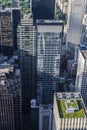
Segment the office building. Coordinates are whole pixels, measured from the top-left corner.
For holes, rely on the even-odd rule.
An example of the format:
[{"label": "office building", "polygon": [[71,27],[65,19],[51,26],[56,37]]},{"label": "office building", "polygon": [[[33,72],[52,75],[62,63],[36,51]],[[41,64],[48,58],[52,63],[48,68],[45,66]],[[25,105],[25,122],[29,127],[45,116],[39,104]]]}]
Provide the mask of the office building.
[{"label": "office building", "polygon": [[5,55],[12,55],[13,51],[13,37],[12,22],[12,13],[10,9],[6,9],[4,10],[0,10],[0,52],[4,54]]},{"label": "office building", "polygon": [[86,99],[87,95],[87,50],[82,50],[80,51],[79,49],[78,60],[77,73],[76,78],[76,82],[75,86],[76,90],[77,91],[81,92],[86,108],[87,106],[87,97]]},{"label": "office building", "polygon": [[34,15],[34,19],[54,19],[55,7],[55,0],[32,0],[32,12]]},{"label": "office building", "polygon": [[52,128],[52,105],[48,104],[49,105],[40,105],[39,108],[39,130],[51,130]]},{"label": "office building", "polygon": [[[36,99],[36,63],[37,65],[36,60],[36,28],[33,24],[33,18],[32,14],[28,14],[30,15],[24,15],[24,16],[21,20],[18,26],[17,35],[18,38],[17,39],[19,55],[20,66],[21,70],[22,87],[22,94],[23,110],[23,114],[24,118],[23,123],[26,130],[30,128],[28,128],[29,122],[30,117],[29,116],[30,112],[29,114],[30,103],[31,99]],[[28,121],[25,120],[29,119],[28,120]]]},{"label": "office building", "polygon": [[83,16],[85,12],[85,4],[86,4],[84,0],[69,0],[68,5],[68,12],[67,27],[67,42],[66,40],[67,44],[67,49],[72,48],[76,45],[80,45],[81,41],[82,29],[82,24]]},{"label": "office building", "polygon": [[14,52],[17,48],[17,28],[19,23],[21,19],[21,13],[20,8],[12,8],[12,21],[13,35],[13,44]]},{"label": "office building", "polygon": [[15,49],[17,49],[17,27],[20,20],[21,15],[20,10],[20,8],[7,8],[9,9],[0,10],[0,53],[2,53],[2,54],[7,56],[8,55],[12,55]]},{"label": "office building", "polygon": [[11,130],[9,129],[14,130],[14,120],[13,105],[12,94],[9,94],[7,89],[5,88],[4,81],[5,79],[2,80],[3,77],[4,79],[5,75],[6,74],[1,74],[0,72],[0,130],[5,130],[6,129]]},{"label": "office building", "polygon": [[80,93],[74,92],[70,92],[72,93],[55,93],[54,95],[54,99],[53,114],[53,126],[52,130],[85,130],[87,129],[86,118],[87,120],[86,115],[86,111],[84,103]]},{"label": "office building", "polygon": [[[8,63],[4,62],[2,63],[0,63],[0,130],[22,130],[22,112],[21,95],[21,84],[20,73],[20,69],[16,68],[17,64],[12,65],[9,61]],[[14,65],[15,65],[15,69],[14,66]]]},{"label": "office building", "polygon": [[63,23],[61,21],[47,20],[38,20],[37,23],[37,103],[40,104],[38,103],[44,104],[48,104],[53,102],[53,93],[57,91],[58,89],[58,81],[60,70],[60,60],[61,48],[63,36]]}]

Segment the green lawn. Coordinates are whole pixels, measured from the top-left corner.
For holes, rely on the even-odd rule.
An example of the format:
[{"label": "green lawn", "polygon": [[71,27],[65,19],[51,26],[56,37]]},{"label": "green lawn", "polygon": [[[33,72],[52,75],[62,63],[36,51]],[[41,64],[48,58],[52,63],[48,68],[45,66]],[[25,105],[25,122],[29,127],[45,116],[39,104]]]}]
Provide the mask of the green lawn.
[{"label": "green lawn", "polygon": [[[19,2],[21,9],[22,13],[26,13],[26,14],[30,12],[30,8],[29,5],[30,7],[29,0],[19,0]],[[12,0],[0,0],[0,6],[5,7],[11,7],[12,3]]]},{"label": "green lawn", "polygon": [[77,107],[77,103],[75,102],[68,102],[67,104],[68,108],[71,107],[75,107],[73,108]]},{"label": "green lawn", "polygon": [[58,106],[60,117],[61,118],[83,118],[84,116],[84,112],[82,108],[81,107],[81,103],[80,105],[81,100],[76,100],[79,108],[79,110],[73,113],[67,113],[66,110],[65,101],[67,100],[57,100]]}]

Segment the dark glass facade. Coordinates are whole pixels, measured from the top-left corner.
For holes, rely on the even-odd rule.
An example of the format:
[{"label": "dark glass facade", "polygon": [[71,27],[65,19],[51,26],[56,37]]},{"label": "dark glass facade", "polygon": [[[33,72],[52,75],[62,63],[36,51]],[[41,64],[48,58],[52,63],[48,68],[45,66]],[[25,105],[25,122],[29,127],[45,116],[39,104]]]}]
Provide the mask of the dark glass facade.
[{"label": "dark glass facade", "polygon": [[21,76],[22,82],[22,96],[23,112],[23,123],[24,129],[29,130],[30,114],[30,103],[31,99],[35,99],[36,97],[36,29],[34,25],[33,27],[33,18],[31,16],[27,15],[26,14],[22,20],[21,18],[21,23],[19,24],[17,32],[18,38],[17,43],[18,41],[18,47],[20,59]]},{"label": "dark glass facade", "polygon": [[37,19],[54,19],[55,5],[55,0],[32,0],[32,11],[34,15],[34,18]]},{"label": "dark glass facade", "polygon": [[62,40],[63,38],[61,34],[63,34],[63,23],[50,21],[45,20],[42,22],[37,22],[37,32],[38,30],[37,37],[37,100],[38,104],[42,103],[43,104],[48,104],[53,102],[53,93],[57,91],[58,91],[58,80],[60,72],[60,58],[61,50]]}]

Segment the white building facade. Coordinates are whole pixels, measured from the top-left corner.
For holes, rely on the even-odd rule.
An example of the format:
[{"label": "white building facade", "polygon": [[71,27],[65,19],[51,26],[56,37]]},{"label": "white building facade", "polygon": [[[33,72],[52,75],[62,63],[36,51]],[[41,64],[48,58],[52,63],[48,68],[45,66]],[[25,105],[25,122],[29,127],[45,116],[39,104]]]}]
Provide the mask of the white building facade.
[{"label": "white building facade", "polygon": [[81,92],[84,102],[87,108],[87,51],[83,50],[85,51],[81,51],[79,50],[78,60],[77,73],[76,78],[76,82],[75,86],[76,90],[77,91]]},{"label": "white building facade", "polygon": [[[52,130],[85,130],[87,129],[86,120],[86,111],[84,103],[82,97],[81,99],[81,94],[76,92],[72,92],[68,93],[55,93],[54,95],[54,99],[53,114],[53,125]],[[78,103],[78,98],[83,107],[81,108],[80,106],[80,110],[83,109],[82,112],[84,115],[83,117],[82,115],[82,117],[74,113],[77,112],[79,111],[77,110],[73,111],[75,112],[69,112],[63,109],[66,107],[66,106],[67,105],[62,102],[67,102],[71,100],[72,101],[77,101]],[[72,107],[70,107],[71,111],[72,111]],[[65,115],[67,114],[68,116]],[[79,106],[78,104],[77,106]]]},{"label": "white building facade", "polygon": [[79,45],[81,41],[82,29],[82,24],[83,16],[85,12],[85,4],[86,4],[84,0],[69,0],[68,5],[68,13],[67,28],[67,46],[66,44],[67,48],[68,48],[72,46]]}]

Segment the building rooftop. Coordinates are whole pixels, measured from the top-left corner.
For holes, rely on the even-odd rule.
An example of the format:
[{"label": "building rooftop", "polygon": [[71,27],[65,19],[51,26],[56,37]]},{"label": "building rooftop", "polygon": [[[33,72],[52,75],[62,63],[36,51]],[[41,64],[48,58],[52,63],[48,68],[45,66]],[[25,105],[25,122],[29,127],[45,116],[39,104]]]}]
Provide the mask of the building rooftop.
[{"label": "building rooftop", "polygon": [[9,8],[7,7],[3,9],[1,7],[0,11],[1,13],[5,12],[4,13],[10,12],[10,14],[13,9],[17,10],[22,9],[20,7],[14,8],[16,7]]},{"label": "building rooftop", "polygon": [[85,116],[85,107],[82,99],[80,93],[58,93],[57,92],[56,97],[58,108],[60,118],[84,118]]},{"label": "building rooftop", "polygon": [[61,20],[49,20],[39,19],[36,21],[38,25],[63,25],[63,21]]},{"label": "building rooftop", "polygon": [[17,61],[18,63],[17,59],[18,61],[18,57],[14,57],[14,56],[10,59],[6,61],[8,62],[4,62],[0,64],[0,88],[2,85],[2,88],[6,90],[10,93],[13,93],[14,94],[18,92],[19,91],[20,91],[21,84],[19,83],[21,83],[20,76],[20,68],[18,68]]}]

